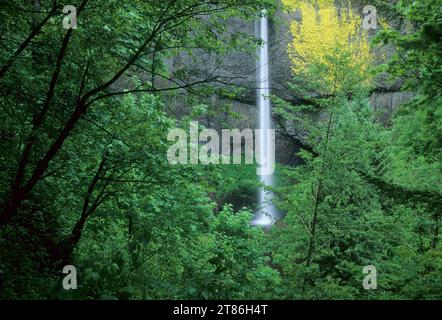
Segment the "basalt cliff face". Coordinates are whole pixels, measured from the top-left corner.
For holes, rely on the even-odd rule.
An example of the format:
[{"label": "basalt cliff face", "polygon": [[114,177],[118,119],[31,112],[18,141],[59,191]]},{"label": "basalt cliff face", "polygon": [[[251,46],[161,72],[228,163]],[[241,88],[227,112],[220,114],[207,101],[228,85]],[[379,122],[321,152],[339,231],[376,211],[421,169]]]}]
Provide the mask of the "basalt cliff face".
[{"label": "basalt cliff face", "polygon": [[[290,10],[279,10],[269,22],[269,56],[270,86],[271,94],[275,95],[294,104],[300,103],[302,99],[288,86],[296,73],[293,62],[296,56],[293,50],[306,50],[313,55],[317,41],[318,45],[317,50],[325,50],[328,41],[339,36],[346,37],[345,32],[361,23],[363,17],[362,4],[352,5],[347,1],[341,6],[337,6],[332,0],[318,1],[316,6],[311,6],[309,1],[297,0],[283,0],[285,5],[294,3]],[[207,105],[218,112],[195,119],[207,127],[216,129],[229,128],[256,128],[257,119],[256,96],[256,56],[252,54],[243,52],[232,52],[223,57],[220,63],[214,56],[200,52],[196,52],[193,58],[183,55],[176,56],[168,61],[168,66],[172,73],[184,67],[189,69],[201,79],[205,78],[216,69],[216,74],[241,88],[240,92],[233,98],[215,94],[207,97]],[[388,123],[394,110],[400,105],[413,98],[413,93],[400,91],[401,82],[390,83],[381,76],[375,80],[375,85],[371,95],[370,101],[372,108],[376,110],[380,122]],[[303,145],[305,138],[305,133],[289,130],[285,134],[277,133],[276,150],[276,160],[281,163],[291,164],[297,161],[295,153]],[[256,36],[255,23],[240,21],[233,21],[229,24],[228,32],[240,32],[252,36]],[[176,116],[180,117],[188,113],[188,101],[176,96],[171,103]],[[376,64],[381,63],[393,52],[393,48],[384,48],[377,52],[371,52],[372,59],[370,63]],[[376,30],[371,30],[367,35],[367,41],[376,34]],[[304,49],[297,43],[301,38],[307,42]],[[308,30],[308,23],[315,24],[312,28]],[[378,12],[378,19],[382,19],[382,12]],[[310,17],[314,17],[314,21],[309,21]]]}]

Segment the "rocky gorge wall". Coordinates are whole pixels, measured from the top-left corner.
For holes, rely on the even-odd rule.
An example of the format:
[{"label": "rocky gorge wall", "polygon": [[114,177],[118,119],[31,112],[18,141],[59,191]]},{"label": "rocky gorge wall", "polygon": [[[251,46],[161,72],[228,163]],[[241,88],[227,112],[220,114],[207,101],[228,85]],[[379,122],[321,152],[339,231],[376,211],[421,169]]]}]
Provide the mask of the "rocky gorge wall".
[{"label": "rocky gorge wall", "polygon": [[[199,77],[204,78],[206,74],[215,68],[218,75],[225,78],[242,90],[234,99],[217,95],[213,95],[207,98],[207,103],[212,109],[223,110],[227,104],[230,109],[217,115],[205,116],[198,119],[205,126],[216,129],[229,128],[255,128],[257,119],[256,98],[256,56],[242,52],[235,52],[227,54],[221,64],[212,56],[202,52],[197,54],[197,59],[191,59],[184,55],[179,55],[171,59],[168,63],[172,73],[184,65]],[[288,85],[293,78],[293,56],[290,51],[291,47],[295,46],[293,32],[293,23],[303,24],[303,10],[279,10],[269,24],[269,49],[271,93],[283,99],[296,104],[299,100],[295,93],[291,91]],[[392,112],[400,105],[413,98],[413,93],[400,92],[400,83],[389,83],[380,76],[375,82],[375,87],[370,99],[371,106],[377,111],[379,121],[387,124],[391,117]],[[278,162],[288,164],[296,162],[295,153],[303,143],[303,137],[294,133],[289,135],[280,133],[277,135],[276,150],[276,157]],[[239,32],[255,36],[255,23],[240,21],[232,21],[228,28],[228,32]],[[176,117],[184,116],[188,109],[185,102],[180,96],[171,101]],[[355,19],[362,19],[362,7],[350,7],[347,2],[347,10],[353,10]],[[393,50],[384,47],[382,57],[388,56]],[[376,53],[374,53],[374,63],[378,63]],[[337,15],[341,12],[343,8],[336,8]],[[371,31],[370,36],[374,36],[375,32]]]}]

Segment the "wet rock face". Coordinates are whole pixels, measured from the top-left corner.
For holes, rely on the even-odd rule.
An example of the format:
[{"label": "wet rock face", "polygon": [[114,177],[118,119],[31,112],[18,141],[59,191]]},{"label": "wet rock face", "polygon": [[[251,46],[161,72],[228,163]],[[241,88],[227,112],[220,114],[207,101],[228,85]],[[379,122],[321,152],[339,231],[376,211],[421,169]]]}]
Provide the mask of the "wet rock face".
[{"label": "wet rock face", "polygon": [[280,13],[276,15],[275,20],[270,22],[269,27],[269,45],[270,67],[271,89],[273,94],[286,100],[294,100],[287,85],[292,79],[291,63],[287,49],[289,45],[293,40],[289,30],[289,25],[292,20],[297,18],[288,14]]},{"label": "wet rock face", "polygon": [[[288,100],[292,99],[287,83],[292,79],[291,65],[288,53],[287,48],[292,39],[287,29],[292,18],[288,14],[278,13],[274,19],[269,21],[269,58],[270,68],[269,68],[271,84],[271,93]],[[243,88],[243,92],[238,95],[238,100],[251,105],[255,105],[256,101],[256,62],[257,56],[241,53],[231,53],[228,57],[222,67],[221,74],[231,77],[239,77],[241,78],[233,81]],[[234,22],[231,27],[231,32],[244,32],[251,35],[258,36],[255,32],[255,23]]]},{"label": "wet rock face", "polygon": [[[204,78],[216,67],[216,74],[242,89],[233,101],[223,97],[215,96],[208,97],[207,102],[214,109],[219,111],[217,117],[202,117],[197,120],[204,126],[218,130],[225,128],[236,128],[240,129],[257,127],[256,87],[257,83],[256,75],[257,61],[257,55],[241,52],[233,52],[226,55],[220,65],[215,61],[216,57],[200,52],[194,52],[194,59],[184,55],[176,56],[167,63],[172,76],[185,66],[190,74],[196,75],[195,80]],[[287,49],[288,45],[292,40],[288,28],[290,22],[293,17],[281,13],[269,22],[269,53],[271,93],[288,100],[293,99],[287,84],[292,78],[290,62]],[[293,163],[292,155],[299,149],[286,137],[277,137],[276,150],[276,161],[283,163]],[[256,37],[255,22],[232,21],[229,27],[229,31],[234,33],[241,32]],[[178,97],[167,103],[174,108],[173,114],[179,118],[185,115],[188,110],[187,103]],[[230,104],[231,112],[219,112],[225,104]],[[158,81],[156,86],[167,86],[166,82]]]},{"label": "wet rock face", "polygon": [[414,93],[410,92],[396,92],[376,92],[371,95],[370,101],[371,105],[376,112],[378,121],[383,124],[387,125],[391,122],[392,115],[397,108],[401,105],[411,100],[415,95]]},{"label": "wet rock face", "polygon": [[[178,55],[166,63],[172,75],[172,77],[184,67],[187,69],[187,73],[194,75],[195,79],[203,79],[216,69],[216,74],[227,82],[233,84],[241,89],[235,100],[246,104],[255,105],[256,101],[256,71],[257,55],[244,52],[232,52],[222,57],[222,64],[215,60],[219,57],[209,55],[201,51],[195,50],[192,58],[185,54]],[[288,27],[292,17],[287,14],[280,13],[271,21],[269,21],[269,49],[270,69],[271,87],[272,93],[285,98],[290,99],[290,93],[286,85],[292,78],[290,62],[287,50],[288,45],[291,41],[291,37],[288,31]],[[256,36],[255,23],[248,21],[242,21],[234,20],[229,23],[228,32],[246,34],[252,36]],[[158,85],[167,85],[159,80]]]}]

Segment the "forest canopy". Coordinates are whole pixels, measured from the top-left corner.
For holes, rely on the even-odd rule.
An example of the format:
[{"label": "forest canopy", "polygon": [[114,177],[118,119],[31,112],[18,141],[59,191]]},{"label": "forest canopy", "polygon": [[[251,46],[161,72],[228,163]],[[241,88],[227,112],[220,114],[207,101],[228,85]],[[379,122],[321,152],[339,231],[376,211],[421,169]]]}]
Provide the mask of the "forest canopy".
[{"label": "forest canopy", "polygon": [[[363,3],[346,1],[340,14],[335,1],[211,0],[180,0],[150,1],[126,0],[72,0],[70,4],[76,9],[76,28],[65,28],[64,4],[54,0],[0,1],[0,299],[442,299],[442,246],[440,236],[442,206],[442,4],[440,0],[372,1],[379,16],[379,28],[374,31],[361,28]],[[247,88],[242,81],[245,75],[225,72],[224,65],[244,56],[255,59],[263,40],[236,26],[252,26],[266,14],[272,29],[284,30],[291,40],[288,44],[275,44],[290,57],[290,80],[285,83],[284,96],[271,92],[272,116],[277,135],[297,145],[290,153],[291,163],[278,163],[273,187],[274,203],[285,216],[268,229],[250,225],[261,186],[254,165],[171,165],[167,158],[169,131],[178,128],[187,130],[190,121],[206,119],[199,129],[233,126],[244,117],[232,108]],[[385,120],[373,105],[374,94],[411,92],[412,98],[396,106]],[[64,269],[66,265],[75,266],[79,285],[74,291],[63,289]],[[377,277],[367,290],[365,278],[375,268]],[[247,121],[254,122],[255,106],[249,105]],[[280,21],[284,14],[294,18],[285,24]],[[278,60],[280,51],[271,50],[272,60]],[[213,103],[215,95],[222,103]]]}]

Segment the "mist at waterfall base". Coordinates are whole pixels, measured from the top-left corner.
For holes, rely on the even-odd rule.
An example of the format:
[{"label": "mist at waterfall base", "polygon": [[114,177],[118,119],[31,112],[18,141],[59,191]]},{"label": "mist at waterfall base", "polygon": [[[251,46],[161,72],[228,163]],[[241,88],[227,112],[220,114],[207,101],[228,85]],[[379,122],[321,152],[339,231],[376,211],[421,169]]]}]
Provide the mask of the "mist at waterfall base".
[{"label": "mist at waterfall base", "polygon": [[[268,44],[268,19],[263,11],[261,19],[256,22],[256,35],[262,40],[262,44],[258,49],[257,74],[257,90],[258,126],[259,129],[271,129],[272,125],[271,106],[269,98],[270,94],[269,67]],[[274,194],[265,187],[274,187],[274,176],[272,174],[258,176],[261,186],[258,192],[258,208],[250,225],[266,227],[270,227],[277,219],[282,217],[281,212],[277,209],[273,203]],[[262,146],[261,144],[262,151],[258,157],[263,157],[266,152],[274,152],[275,148],[274,145],[274,141],[270,141],[265,136],[261,136]],[[266,135],[268,130],[261,130],[261,135]],[[263,163],[262,159],[257,163]]]}]

